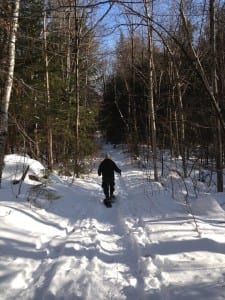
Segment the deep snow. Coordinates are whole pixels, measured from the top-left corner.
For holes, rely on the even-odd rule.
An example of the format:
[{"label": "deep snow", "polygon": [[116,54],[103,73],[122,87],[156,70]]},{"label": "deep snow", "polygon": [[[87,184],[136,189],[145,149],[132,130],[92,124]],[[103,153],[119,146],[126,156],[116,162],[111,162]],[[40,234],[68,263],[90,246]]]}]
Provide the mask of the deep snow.
[{"label": "deep snow", "polygon": [[12,181],[21,177],[21,170],[26,164],[30,165],[29,174],[40,174],[43,168],[38,162],[21,156],[11,155],[6,156],[3,182],[0,191],[0,299],[25,299],[46,300],[57,299],[74,300],[79,299],[94,300],[122,299],[135,300],[221,300],[225,298],[225,193],[217,193],[204,183],[191,180],[183,181],[168,162],[168,172],[161,183],[146,179],[146,170],[133,165],[122,147],[115,149],[107,146],[102,150],[108,152],[122,170],[122,177],[116,175],[116,200],[112,208],[107,208],[102,204],[103,196],[101,185],[101,178],[97,176],[97,168],[101,159],[96,160],[92,173],[74,181],[54,175],[41,190],[33,187],[38,184],[27,177],[22,185],[12,183]]}]

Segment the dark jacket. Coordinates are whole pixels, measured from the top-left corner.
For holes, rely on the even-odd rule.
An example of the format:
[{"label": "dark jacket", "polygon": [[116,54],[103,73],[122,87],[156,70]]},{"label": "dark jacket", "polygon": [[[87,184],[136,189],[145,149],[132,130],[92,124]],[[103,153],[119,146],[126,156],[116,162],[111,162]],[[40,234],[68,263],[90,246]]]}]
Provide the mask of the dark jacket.
[{"label": "dark jacket", "polygon": [[114,171],[115,171],[121,175],[121,171],[117,166],[111,159],[107,158],[105,158],[100,164],[98,170],[98,174],[99,176],[103,175],[102,176],[103,181],[108,180],[114,180]]}]

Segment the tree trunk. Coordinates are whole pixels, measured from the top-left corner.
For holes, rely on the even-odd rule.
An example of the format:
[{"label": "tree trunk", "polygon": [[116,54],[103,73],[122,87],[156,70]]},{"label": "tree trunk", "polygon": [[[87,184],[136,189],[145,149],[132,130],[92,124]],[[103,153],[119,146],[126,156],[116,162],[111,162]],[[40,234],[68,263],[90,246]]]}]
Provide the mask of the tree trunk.
[{"label": "tree trunk", "polygon": [[[212,87],[213,93],[216,99],[218,104],[219,104],[218,99],[217,78],[216,61],[216,38],[215,17],[215,0],[210,0],[210,5],[209,9],[210,15],[210,36],[211,58],[211,77]],[[215,133],[217,142],[216,145],[216,157],[217,179],[217,191],[219,192],[223,192],[223,157],[222,134],[221,125],[219,121],[220,120],[216,120],[216,125],[217,129]]]},{"label": "tree trunk", "polygon": [[137,157],[139,156],[138,141],[137,119],[136,105],[135,86],[135,80],[136,82],[135,75],[135,67],[134,69],[135,63],[135,58],[134,39],[134,27],[133,22],[132,20],[131,29],[131,69],[132,75],[131,92],[131,96],[132,114],[132,118],[133,120],[130,128],[132,128],[132,146],[133,154]]},{"label": "tree trunk", "polygon": [[[39,158],[40,156],[39,140],[38,133],[38,122],[35,122],[34,133],[34,142],[35,140],[34,150],[36,158]],[[38,112],[36,112],[37,110],[37,98],[38,97],[34,96],[34,104],[35,114]]]},{"label": "tree trunk", "polygon": [[154,178],[157,182],[158,181],[158,177],[157,156],[157,151],[156,132],[155,111],[154,103],[153,80],[153,46],[152,31],[152,27],[150,15],[150,0],[144,0],[145,10],[146,15],[147,19],[148,47],[148,54],[149,68],[148,89],[148,101],[147,99],[148,105],[148,114],[149,120],[148,118],[149,135],[150,143],[152,147],[153,159]]},{"label": "tree trunk", "polygon": [[15,0],[14,2],[12,14],[12,21],[9,39],[8,56],[8,67],[4,93],[2,100],[1,108],[0,131],[0,185],[2,181],[2,175],[4,164],[5,146],[8,133],[8,113],[11,94],[13,83],[14,72],[15,62],[15,50],[16,36],[18,25],[18,21],[20,4],[20,0]]},{"label": "tree trunk", "polygon": [[[46,15],[46,11],[44,14],[43,27],[44,43],[45,67],[45,74],[46,88],[46,92],[47,106],[48,110],[50,106],[50,101],[51,101],[50,97],[50,93],[49,74],[49,65],[48,61],[47,42],[47,34]],[[52,171],[53,169],[53,159],[52,140],[52,130],[51,117],[48,111],[47,113],[47,122],[46,120],[47,126],[47,159],[48,169]]]},{"label": "tree trunk", "polygon": [[178,114],[179,120],[179,124],[178,122],[179,128],[179,138],[178,142],[179,144],[180,154],[182,158],[183,174],[186,179],[187,175],[187,164],[186,160],[185,141],[185,132],[184,117],[183,102],[181,88],[180,78],[179,73],[176,66],[174,66],[175,70],[175,75],[177,91],[178,100],[179,116]]},{"label": "tree trunk", "polygon": [[75,156],[74,158],[75,162],[74,169],[76,177],[79,177],[79,171],[80,141],[80,135],[79,137],[80,129],[79,131],[80,123],[80,95],[79,68],[79,64],[80,44],[80,28],[81,24],[79,24],[78,14],[76,4],[77,6],[77,2],[75,0],[75,52],[75,100],[75,104],[76,108],[75,113]]}]

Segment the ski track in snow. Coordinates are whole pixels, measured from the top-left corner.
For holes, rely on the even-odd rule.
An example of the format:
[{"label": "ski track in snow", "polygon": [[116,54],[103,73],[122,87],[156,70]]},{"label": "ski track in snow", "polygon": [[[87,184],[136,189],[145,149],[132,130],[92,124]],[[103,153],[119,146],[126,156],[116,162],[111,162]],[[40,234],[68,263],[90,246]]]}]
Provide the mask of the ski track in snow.
[{"label": "ski track in snow", "polygon": [[[10,289],[4,293],[6,300],[14,298],[18,299],[47,300],[57,299],[74,300],[82,299],[89,300],[95,299],[136,300],[220,300],[225,299],[224,285],[225,279],[225,253],[224,246],[225,240],[221,243],[220,238],[225,232],[225,227],[221,218],[206,222],[202,216],[197,217],[200,235],[197,231],[192,217],[187,211],[183,201],[174,201],[166,190],[157,182],[146,182],[138,169],[131,168],[128,161],[124,161],[124,153],[117,151],[114,159],[122,170],[122,177],[116,176],[116,192],[117,196],[112,208],[107,208],[102,204],[103,194],[101,188],[101,180],[95,173],[85,180],[77,180],[74,185],[69,185],[62,181],[56,181],[53,187],[63,195],[63,202],[59,199],[49,207],[47,211],[34,209],[28,214],[25,210],[28,204],[21,203],[20,208],[16,209],[8,203],[5,207],[5,211],[1,211],[9,219],[25,214],[28,219],[39,222],[39,226],[30,237],[28,228],[18,228],[24,234],[28,234],[26,243],[14,241],[13,232],[11,239],[12,250],[16,253],[2,264],[3,268],[11,271],[0,273],[0,278],[4,279],[4,284],[0,288],[0,294],[3,289]],[[217,229],[216,235],[212,238],[215,225]],[[24,264],[23,256],[27,257]],[[8,284],[5,277],[9,277]],[[0,254],[5,254],[3,249]],[[217,269],[221,270],[220,276]],[[112,149],[111,154],[115,154]]]}]

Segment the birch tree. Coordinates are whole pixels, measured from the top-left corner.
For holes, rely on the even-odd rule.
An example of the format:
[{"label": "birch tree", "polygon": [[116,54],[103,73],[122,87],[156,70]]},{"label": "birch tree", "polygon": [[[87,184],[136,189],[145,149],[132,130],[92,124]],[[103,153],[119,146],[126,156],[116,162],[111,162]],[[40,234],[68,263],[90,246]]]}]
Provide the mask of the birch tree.
[{"label": "birch tree", "polygon": [[[217,64],[216,59],[217,61],[216,44],[216,32],[215,11],[215,0],[210,0],[209,4],[210,22],[210,46],[211,52],[210,50],[211,55],[210,59],[211,63],[211,84],[213,93],[218,103],[218,98],[217,77]],[[218,119],[216,121],[216,137],[217,143],[216,152],[216,156],[217,178],[217,191],[219,192],[223,192],[223,155],[222,134],[221,125]]]},{"label": "birch tree", "polygon": [[157,157],[157,148],[156,131],[155,110],[154,102],[153,83],[153,66],[154,62],[153,57],[153,38],[152,34],[153,32],[152,28],[151,13],[150,9],[151,10],[153,11],[153,1],[148,0],[144,0],[144,4],[147,26],[148,50],[149,75],[148,80],[148,93],[147,97],[148,109],[148,114],[149,118],[148,122],[149,132],[149,138],[151,139],[151,143],[153,156],[154,178],[157,182],[158,178]]},{"label": "birch tree", "polygon": [[10,100],[13,84],[15,61],[16,37],[18,25],[19,12],[20,4],[20,0],[15,0],[12,4],[12,17],[9,35],[8,55],[7,60],[7,68],[5,86],[4,94],[3,94],[1,106],[0,133],[0,184],[2,181],[2,175],[4,164],[5,146],[8,133],[8,112],[9,108]]},{"label": "birch tree", "polygon": [[[51,99],[50,98],[50,92],[49,73],[49,61],[47,49],[47,23],[46,25],[47,18],[46,11],[44,11],[43,24],[43,30],[44,46],[44,50],[45,70],[45,92],[47,103],[47,108],[51,107],[50,106]],[[52,137],[52,131],[51,118],[50,114],[47,114],[47,157],[48,155],[47,159],[48,169],[52,171],[53,169],[53,155],[52,142],[53,144]]]}]

